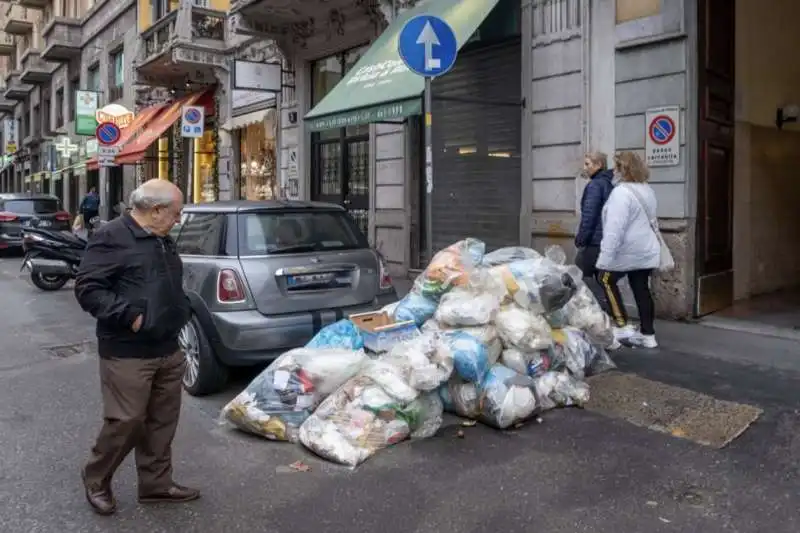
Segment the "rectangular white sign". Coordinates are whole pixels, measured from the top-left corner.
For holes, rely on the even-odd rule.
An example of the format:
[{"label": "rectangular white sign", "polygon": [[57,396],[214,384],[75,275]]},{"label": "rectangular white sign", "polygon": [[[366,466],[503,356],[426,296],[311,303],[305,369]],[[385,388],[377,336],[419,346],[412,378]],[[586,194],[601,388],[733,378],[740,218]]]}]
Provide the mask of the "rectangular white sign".
[{"label": "rectangular white sign", "polygon": [[182,106],[182,112],[181,127],[182,137],[195,138],[199,138],[203,136],[204,128],[204,107],[200,106]]},{"label": "rectangular white sign", "polygon": [[120,146],[108,146],[98,145],[97,153],[99,166],[102,167],[113,167],[117,166],[115,162],[115,158],[118,154],[120,150]]},{"label": "rectangular white sign", "polygon": [[269,63],[264,63],[239,60],[234,60],[233,87],[236,90],[263,91],[277,93],[281,91],[282,81],[282,66],[279,62]]},{"label": "rectangular white sign", "polygon": [[680,164],[680,106],[666,106],[664,107],[648,109],[645,114],[645,152],[646,164],[650,167],[659,167],[676,166]]}]

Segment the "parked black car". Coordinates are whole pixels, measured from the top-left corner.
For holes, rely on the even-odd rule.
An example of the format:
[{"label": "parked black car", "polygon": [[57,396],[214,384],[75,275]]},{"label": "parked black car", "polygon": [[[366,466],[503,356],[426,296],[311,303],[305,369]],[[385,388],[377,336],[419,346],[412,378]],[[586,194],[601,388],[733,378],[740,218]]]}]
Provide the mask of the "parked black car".
[{"label": "parked black car", "polygon": [[22,230],[26,227],[37,227],[56,231],[71,230],[70,215],[61,209],[60,200],[57,196],[42,194],[14,193],[0,194],[0,249],[17,248],[22,247]]}]

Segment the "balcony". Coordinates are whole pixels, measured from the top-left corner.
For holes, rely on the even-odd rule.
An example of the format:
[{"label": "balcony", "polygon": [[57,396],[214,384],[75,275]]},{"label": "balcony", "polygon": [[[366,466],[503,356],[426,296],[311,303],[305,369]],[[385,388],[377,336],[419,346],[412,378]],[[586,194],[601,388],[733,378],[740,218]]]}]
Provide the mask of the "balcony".
[{"label": "balcony", "polygon": [[15,40],[13,36],[2,31],[0,31],[0,56],[14,56],[16,47]]},{"label": "balcony", "polygon": [[21,82],[19,72],[12,72],[6,76],[6,86],[3,95],[6,99],[20,101],[25,100],[28,96],[33,87],[25,84]]},{"label": "balcony", "polygon": [[5,23],[3,29],[7,34],[20,35],[27,35],[33,32],[32,14],[28,10],[28,9],[17,4],[8,4],[5,15]]},{"label": "balcony", "polygon": [[40,52],[30,49],[23,54],[21,62],[22,73],[21,74],[21,82],[25,84],[41,84],[49,82],[52,78],[53,71],[55,66],[40,58]]},{"label": "balcony", "polygon": [[201,84],[215,83],[215,67],[227,68],[225,52],[225,13],[194,6],[188,3],[182,3],[178,9],[167,14],[146,30],[141,33],[134,64],[137,82],[164,87],[182,85],[188,81]]},{"label": "balcony", "polygon": [[43,139],[41,133],[36,131],[28,135],[23,138],[22,142],[22,146],[27,148],[31,146],[40,144]]},{"label": "balcony", "polygon": [[64,63],[80,57],[82,34],[79,20],[75,19],[67,19],[60,17],[56,17],[44,28],[42,34],[46,45],[40,57],[46,61]]},{"label": "balcony", "polygon": [[[0,98],[0,113],[13,113],[16,106],[17,102],[7,99],[1,95]],[[5,93],[6,88],[3,84],[0,87],[0,95]]]},{"label": "balcony", "polygon": [[16,3],[26,8],[34,9],[38,10],[42,10],[50,4],[52,0],[16,0]]}]

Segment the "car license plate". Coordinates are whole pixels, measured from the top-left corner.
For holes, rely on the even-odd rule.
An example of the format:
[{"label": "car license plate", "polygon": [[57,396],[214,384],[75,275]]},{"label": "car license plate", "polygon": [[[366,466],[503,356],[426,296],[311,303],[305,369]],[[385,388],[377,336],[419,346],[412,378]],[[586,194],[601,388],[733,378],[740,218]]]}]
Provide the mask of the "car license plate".
[{"label": "car license plate", "polygon": [[328,283],[334,279],[335,275],[331,273],[322,273],[318,274],[296,275],[287,276],[287,285],[291,287],[306,285]]},{"label": "car license plate", "polygon": [[51,221],[47,220],[42,220],[39,222],[39,226],[42,227],[49,227],[52,225]]}]

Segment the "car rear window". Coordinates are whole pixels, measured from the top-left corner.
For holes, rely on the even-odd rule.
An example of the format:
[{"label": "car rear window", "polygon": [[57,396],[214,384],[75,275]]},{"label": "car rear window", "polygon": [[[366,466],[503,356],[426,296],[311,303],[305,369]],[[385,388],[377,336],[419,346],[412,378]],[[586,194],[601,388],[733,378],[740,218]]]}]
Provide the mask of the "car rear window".
[{"label": "car rear window", "polygon": [[290,253],[297,253],[351,249],[368,247],[367,240],[347,214],[340,211],[317,211],[285,212],[270,212],[245,213],[239,215],[240,256]]},{"label": "car rear window", "polygon": [[48,214],[54,214],[59,211],[58,201],[54,199],[22,199],[18,200],[7,200],[4,204],[4,210],[16,214],[29,214],[33,215]]}]

